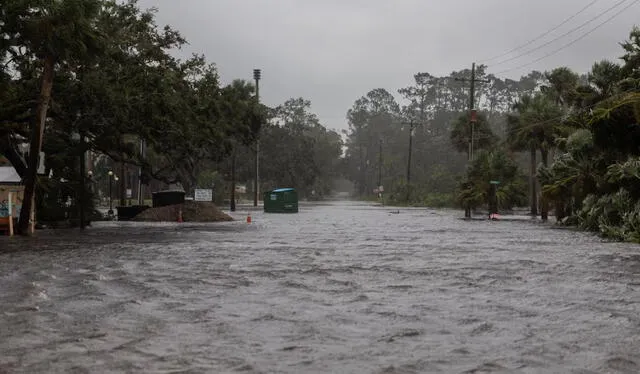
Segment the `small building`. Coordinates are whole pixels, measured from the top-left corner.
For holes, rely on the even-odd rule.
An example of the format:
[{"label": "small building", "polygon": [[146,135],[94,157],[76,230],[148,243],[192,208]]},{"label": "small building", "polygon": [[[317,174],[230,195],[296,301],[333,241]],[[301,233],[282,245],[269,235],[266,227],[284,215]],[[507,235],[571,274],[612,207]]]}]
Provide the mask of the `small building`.
[{"label": "small building", "polygon": [[264,212],[269,213],[298,213],[298,196],[296,190],[293,188],[281,188],[263,192]]},{"label": "small building", "polygon": [[22,205],[24,192],[24,187],[21,183],[21,178],[12,166],[0,166],[0,218],[7,218],[9,215],[9,196],[11,193],[11,208],[12,212],[11,216],[15,221],[19,217]]}]

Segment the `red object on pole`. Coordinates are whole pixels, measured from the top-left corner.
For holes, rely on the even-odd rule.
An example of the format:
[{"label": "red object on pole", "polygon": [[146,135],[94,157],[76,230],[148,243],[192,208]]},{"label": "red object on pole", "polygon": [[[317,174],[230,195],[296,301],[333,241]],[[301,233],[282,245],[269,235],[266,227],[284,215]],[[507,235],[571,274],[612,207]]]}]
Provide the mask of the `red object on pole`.
[{"label": "red object on pole", "polygon": [[477,122],[477,111],[474,109],[471,110],[471,115],[470,122],[474,123]]}]

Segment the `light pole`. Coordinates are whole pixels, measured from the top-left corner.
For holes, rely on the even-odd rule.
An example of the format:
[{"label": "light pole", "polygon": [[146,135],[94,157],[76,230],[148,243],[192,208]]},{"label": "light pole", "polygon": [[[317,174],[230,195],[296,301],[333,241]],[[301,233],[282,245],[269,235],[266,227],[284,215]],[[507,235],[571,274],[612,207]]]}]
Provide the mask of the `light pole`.
[{"label": "light pole", "polygon": [[113,216],[112,201],[112,187],[113,175],[113,171],[109,170],[108,172],[109,186],[109,207],[108,214],[109,216]]},{"label": "light pole", "polygon": [[[258,192],[259,187],[259,134],[256,138],[256,143],[255,148],[256,146],[255,159],[255,170],[254,191],[254,207],[258,207],[259,191]],[[259,94],[259,82],[261,78],[261,69],[254,69],[253,72],[256,88],[256,101],[259,106],[260,101]]]}]

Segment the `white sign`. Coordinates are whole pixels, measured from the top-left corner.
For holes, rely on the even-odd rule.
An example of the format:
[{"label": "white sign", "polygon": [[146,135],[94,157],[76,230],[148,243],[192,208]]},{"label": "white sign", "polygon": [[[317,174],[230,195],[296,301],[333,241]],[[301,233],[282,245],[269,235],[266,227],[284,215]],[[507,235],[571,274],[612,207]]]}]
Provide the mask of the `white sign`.
[{"label": "white sign", "polygon": [[45,173],[45,154],[44,152],[40,152],[39,155],[39,163],[37,171],[37,174],[44,175]]},{"label": "white sign", "polygon": [[213,193],[212,189],[195,189],[194,194],[194,200],[197,201],[209,201],[209,202],[213,200]]}]

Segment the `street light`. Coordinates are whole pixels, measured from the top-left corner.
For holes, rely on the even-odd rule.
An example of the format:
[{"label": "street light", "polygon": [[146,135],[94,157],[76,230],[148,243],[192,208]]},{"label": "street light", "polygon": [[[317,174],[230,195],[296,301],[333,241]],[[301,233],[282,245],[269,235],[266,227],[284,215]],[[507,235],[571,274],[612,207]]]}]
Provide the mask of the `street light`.
[{"label": "street light", "polygon": [[112,201],[112,187],[113,175],[113,171],[109,170],[108,172],[109,180],[109,207],[108,214],[109,216],[113,216]]},{"label": "street light", "polygon": [[[254,191],[254,207],[258,205],[259,195],[259,146],[260,148],[259,136],[256,140],[255,164],[254,166],[255,168]],[[259,92],[259,82],[261,78],[261,69],[254,69],[253,72],[256,88],[256,100],[258,105],[260,103]]]}]

